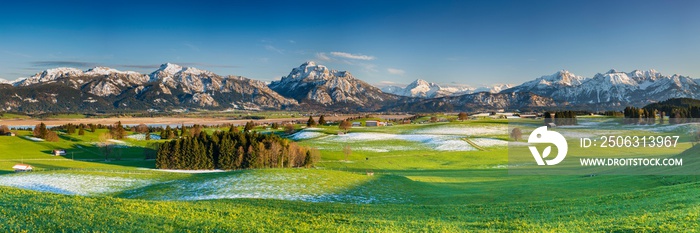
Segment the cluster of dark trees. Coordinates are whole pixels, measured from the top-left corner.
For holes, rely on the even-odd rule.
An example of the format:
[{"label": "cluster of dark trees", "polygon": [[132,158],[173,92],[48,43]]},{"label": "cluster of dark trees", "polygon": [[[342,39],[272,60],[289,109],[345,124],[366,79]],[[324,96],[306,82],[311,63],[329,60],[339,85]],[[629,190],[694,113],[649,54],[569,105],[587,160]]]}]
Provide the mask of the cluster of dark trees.
[{"label": "cluster of dark trees", "polygon": [[[157,128],[156,130],[148,129],[142,129],[140,132],[137,128],[136,132],[145,133],[148,138],[150,138],[148,132],[153,131],[160,131],[160,139],[175,139],[179,137],[190,136],[190,137],[199,135],[203,130],[204,126],[196,124],[191,127],[186,127],[188,126],[183,125],[174,129],[168,125],[165,129],[161,128]],[[238,129],[234,126],[231,126],[231,129]]]},{"label": "cluster of dark trees", "polygon": [[626,123],[643,124],[651,124],[655,123],[657,118],[662,124],[665,120],[667,115],[669,123],[673,124],[677,123],[696,122],[700,119],[700,100],[698,100],[687,98],[675,98],[660,102],[648,105],[642,108],[632,107],[626,107],[623,111]]},{"label": "cluster of dark trees", "polygon": [[56,132],[47,129],[46,125],[42,122],[40,124],[36,125],[33,131],[33,136],[39,138],[41,138],[47,141],[55,142],[59,141],[59,137]]},{"label": "cluster of dark trees", "polygon": [[631,107],[627,107],[623,110],[623,114],[625,118],[656,118],[658,113],[663,119],[663,117],[665,115],[664,111],[659,113],[659,111],[655,109],[643,108]]},{"label": "cluster of dark trees", "polygon": [[308,118],[306,125],[309,127],[311,127],[319,125],[326,125],[328,123],[325,119],[324,115],[321,115],[319,118],[318,122],[315,121],[313,117],[314,116],[309,116],[309,120]]},{"label": "cluster of dark trees", "polygon": [[623,117],[624,115],[624,114],[618,111],[606,111],[601,114],[605,116],[618,117]]},{"label": "cluster of dark trees", "polygon": [[255,132],[240,132],[236,130],[229,130],[228,132],[218,131],[211,135],[201,132],[195,136],[187,136],[161,144],[157,149],[156,158],[156,167],[162,169],[188,169],[192,170],[211,169],[223,169],[227,170],[257,168],[311,167],[320,157],[318,150],[300,146],[295,143],[272,134],[262,134]]},{"label": "cluster of dark trees", "polygon": [[563,111],[561,112],[554,112],[553,114],[549,112],[545,112],[544,115],[544,121],[545,125],[551,123],[553,123],[559,126],[566,125],[574,125],[578,124],[576,116],[576,112],[572,111]]}]

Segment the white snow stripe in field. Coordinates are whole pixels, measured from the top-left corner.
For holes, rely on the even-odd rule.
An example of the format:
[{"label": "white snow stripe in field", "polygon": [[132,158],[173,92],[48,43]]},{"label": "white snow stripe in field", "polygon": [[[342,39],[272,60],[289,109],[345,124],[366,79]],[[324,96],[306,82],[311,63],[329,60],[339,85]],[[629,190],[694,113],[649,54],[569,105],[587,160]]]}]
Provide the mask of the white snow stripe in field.
[{"label": "white snow stripe in field", "polygon": [[0,176],[0,185],[45,192],[49,192],[63,194],[88,195],[111,193],[122,191],[131,188],[140,187],[148,185],[151,181],[139,179],[133,179],[118,177],[113,177],[93,175],[57,174],[41,174],[24,173],[18,174]]}]

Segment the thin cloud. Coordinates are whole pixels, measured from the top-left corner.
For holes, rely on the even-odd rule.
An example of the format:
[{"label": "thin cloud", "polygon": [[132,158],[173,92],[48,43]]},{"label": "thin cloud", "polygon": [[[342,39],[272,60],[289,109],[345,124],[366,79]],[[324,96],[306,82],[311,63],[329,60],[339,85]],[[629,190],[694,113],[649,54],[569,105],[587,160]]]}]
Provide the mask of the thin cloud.
[{"label": "thin cloud", "polygon": [[377,83],[375,83],[375,86],[379,87],[394,86],[404,87],[408,84],[402,83],[400,83],[392,81],[388,81],[384,80],[386,81],[381,81]]},{"label": "thin cloud", "polygon": [[389,68],[387,70],[390,74],[397,75],[404,75],[405,73],[405,71],[401,69]]},{"label": "thin cloud", "polygon": [[189,48],[194,51],[198,52],[202,50],[198,49],[200,48],[190,43],[184,43],[183,45]]},{"label": "thin cloud", "polygon": [[376,58],[377,57],[365,55],[359,54],[354,54],[343,52],[332,52],[330,53],[332,56],[350,59],[363,60],[375,60]]},{"label": "thin cloud", "polygon": [[265,45],[265,49],[269,51],[276,52],[282,54],[284,54],[284,51],[275,47],[271,45]]},{"label": "thin cloud", "polygon": [[161,66],[156,64],[150,65],[135,65],[127,64],[125,65],[117,65],[120,67],[130,68],[141,69],[155,69],[160,67]]},{"label": "thin cloud", "polygon": [[[177,62],[178,65],[186,67],[198,67],[219,68],[238,68],[241,66],[233,65],[227,65],[217,64],[205,63],[181,62]],[[120,67],[136,69],[156,69],[160,67],[160,64],[150,64],[146,65],[130,64],[122,64],[116,66]]]},{"label": "thin cloud", "polygon": [[363,67],[362,69],[367,72],[374,73],[378,72],[377,67],[375,64],[358,64],[362,67]]},{"label": "thin cloud", "polygon": [[333,59],[331,58],[325,53],[316,53],[316,58],[323,61],[330,61]]},{"label": "thin cloud", "polygon": [[14,56],[24,57],[27,58],[31,58],[32,56],[27,54],[15,52],[8,51],[4,51],[4,53]]},{"label": "thin cloud", "polygon": [[179,65],[184,66],[191,66],[198,67],[196,66],[202,67],[221,68],[238,68],[241,66],[233,65],[214,64],[208,63],[189,63],[185,62],[187,63],[178,63]]},{"label": "thin cloud", "polygon": [[75,61],[35,61],[30,63],[32,66],[37,67],[53,67],[60,66],[79,67],[94,67],[100,65],[96,63],[87,62]]}]

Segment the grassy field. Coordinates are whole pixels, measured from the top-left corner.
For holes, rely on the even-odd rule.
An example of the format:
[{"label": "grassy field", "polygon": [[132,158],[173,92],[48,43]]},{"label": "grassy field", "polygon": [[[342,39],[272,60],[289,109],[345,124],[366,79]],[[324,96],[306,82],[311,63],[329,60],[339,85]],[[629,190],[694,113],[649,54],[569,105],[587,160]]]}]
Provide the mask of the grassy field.
[{"label": "grassy field", "polygon": [[[405,232],[410,231],[451,232],[475,231],[618,232],[683,232],[700,230],[700,184],[697,176],[649,175],[511,175],[508,168],[508,122],[504,120],[471,120],[462,122],[399,125],[388,127],[360,127],[351,129],[349,134],[339,135],[337,126],[324,126],[305,129],[291,136],[303,145],[320,148],[323,160],[313,169],[270,169],[201,173],[179,173],[154,170],[154,160],[145,160],[143,152],[149,142],[128,139],[118,155],[106,159],[96,145],[101,131],[84,135],[61,135],[60,142],[36,142],[23,137],[30,133],[21,131],[17,137],[0,137],[0,231],[105,231],[109,232],[162,231],[230,232],[328,231],[352,232],[365,231]],[[647,150],[648,157],[670,153],[697,154],[700,150],[689,137],[684,137],[674,150]],[[19,161],[33,165],[37,170],[29,173],[13,173],[10,168]],[[537,121],[524,120],[517,122],[520,128],[536,127]],[[67,156],[50,156],[52,149],[67,149]],[[479,151],[464,140],[468,138],[484,149]],[[594,134],[584,129],[574,129],[579,134]],[[607,126],[606,118],[601,118],[596,124]],[[676,129],[669,129],[663,134],[677,134]],[[603,134],[616,130],[611,124]],[[634,133],[648,132],[641,129],[631,129]],[[345,153],[344,146],[351,147],[351,153]]]}]

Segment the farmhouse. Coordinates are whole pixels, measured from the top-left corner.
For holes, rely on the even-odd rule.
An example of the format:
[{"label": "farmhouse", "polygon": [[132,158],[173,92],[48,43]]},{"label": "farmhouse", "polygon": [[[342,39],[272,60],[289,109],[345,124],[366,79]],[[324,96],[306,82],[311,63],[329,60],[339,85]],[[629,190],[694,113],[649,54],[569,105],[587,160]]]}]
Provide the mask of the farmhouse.
[{"label": "farmhouse", "polygon": [[374,127],[381,126],[385,126],[386,124],[385,122],[375,121],[366,121],[365,125],[368,127]]},{"label": "farmhouse", "polygon": [[13,168],[15,172],[23,172],[32,171],[33,169],[34,168],[30,165],[24,164],[17,164],[12,167]]},{"label": "farmhouse", "polygon": [[360,127],[361,126],[361,122],[352,122],[352,127]]},{"label": "farmhouse", "polygon": [[66,155],[66,151],[64,150],[53,150],[54,157],[55,156],[57,156]]}]

